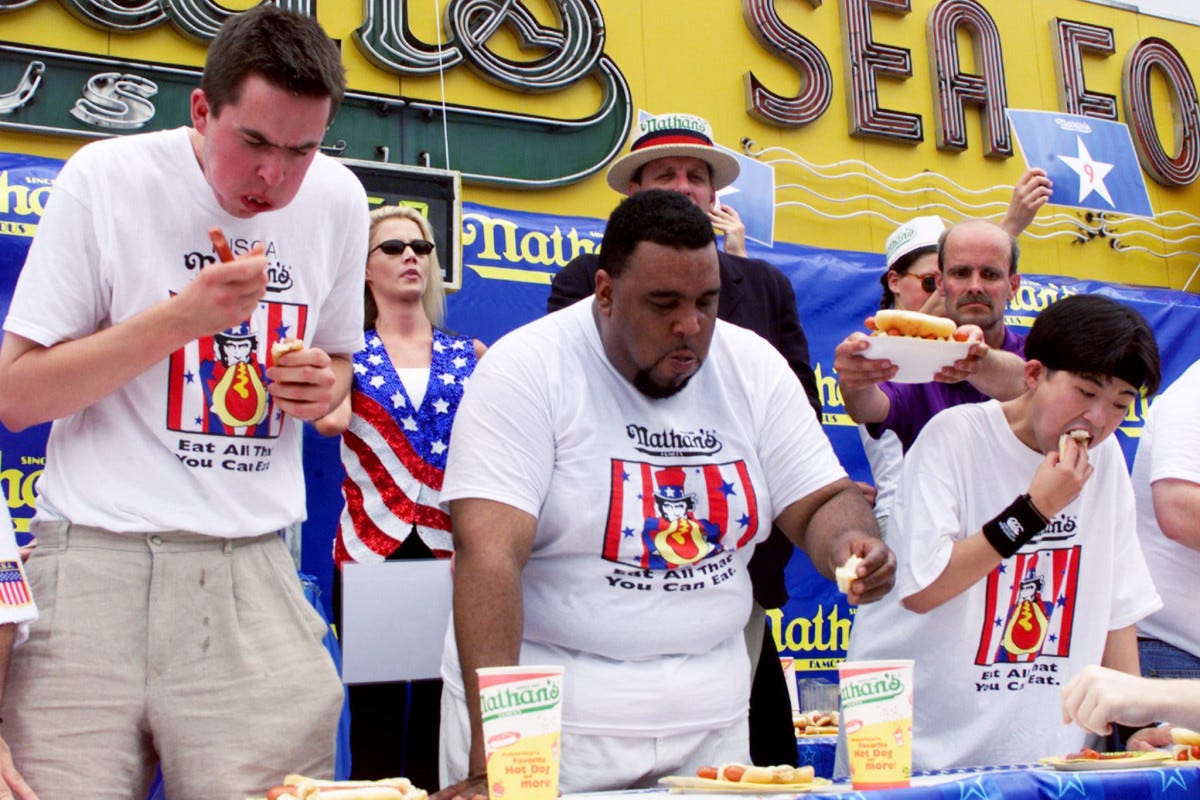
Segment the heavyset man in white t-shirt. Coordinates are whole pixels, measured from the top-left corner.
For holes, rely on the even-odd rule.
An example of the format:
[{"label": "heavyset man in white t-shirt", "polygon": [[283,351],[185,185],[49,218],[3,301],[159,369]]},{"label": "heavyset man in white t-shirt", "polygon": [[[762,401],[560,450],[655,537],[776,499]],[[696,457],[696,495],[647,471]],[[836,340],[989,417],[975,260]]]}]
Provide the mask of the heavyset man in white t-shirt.
[{"label": "heavyset man in white t-shirt", "polygon": [[[320,642],[327,627],[305,598],[292,560],[277,532],[306,515],[300,448],[301,422],[324,415],[348,391],[351,354],[362,346],[362,291],[368,217],[365,193],[351,172],[317,151],[345,89],[338,48],[313,19],[266,4],[230,17],[210,47],[204,76],[191,98],[192,127],[106,140],[84,146],[62,169],[16,288],[0,346],[0,420],[12,430],[53,419],[33,529],[39,542],[26,567],[43,615],[14,657],[3,699],[4,734],[22,772],[42,799],[144,796],[159,762],[168,797],[240,798],[263,793],[288,771],[331,777],[343,691],[332,660]],[[207,235],[211,225],[222,228],[232,252],[228,261]],[[302,340],[304,348],[277,357],[272,346],[284,338]]]},{"label": "heavyset man in white t-shirt", "polygon": [[[941,412],[927,423],[905,458],[889,539],[899,562],[896,589],[879,603],[859,610],[852,630],[847,660],[914,658],[913,770],[1030,762],[1080,749],[1084,730],[1064,723],[1058,697],[1063,686],[1085,666],[1099,664],[1137,675],[1138,657],[1134,625],[1161,606],[1134,532],[1133,491],[1120,447],[1112,436],[1141,388],[1153,393],[1159,382],[1159,357],[1152,331],[1137,312],[1101,295],[1078,295],[1062,299],[1039,315],[1026,341],[1025,393],[1012,400],[960,405]],[[1060,436],[1080,430],[1090,437],[1085,447],[1068,438],[1060,454]],[[840,770],[846,769],[844,741],[838,751]]]},{"label": "heavyset man in white t-shirt", "polygon": [[[796,413],[806,405],[801,385],[781,355],[758,335],[716,319],[719,269],[711,222],[700,208],[679,193],[654,189],[623,200],[606,226],[594,296],[525,326],[496,342],[478,368],[458,414],[441,498],[449,503],[456,548],[454,627],[443,662],[442,797],[487,796],[475,668],[520,663],[565,665],[560,787],[565,792],[648,786],[667,773],[693,773],[700,764],[747,760],[748,657],[742,634],[753,601],[746,564],[775,521],[827,577],[853,553],[863,557],[850,602],[870,602],[889,591],[895,566],[860,490],[847,478],[812,414]],[[680,500],[687,513],[669,520],[658,510]]]}]

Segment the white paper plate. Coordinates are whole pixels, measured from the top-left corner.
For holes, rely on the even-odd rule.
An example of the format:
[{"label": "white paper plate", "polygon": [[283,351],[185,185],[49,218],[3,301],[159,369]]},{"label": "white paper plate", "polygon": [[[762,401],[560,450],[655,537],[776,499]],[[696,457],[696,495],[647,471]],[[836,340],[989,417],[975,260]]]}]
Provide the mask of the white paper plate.
[{"label": "white paper plate", "polygon": [[922,383],[931,381],[940,370],[966,357],[970,346],[967,342],[944,341],[894,336],[870,336],[868,348],[863,353],[865,358],[889,360],[900,369],[892,381],[900,383]]},{"label": "white paper plate", "polygon": [[1066,759],[1057,757],[1040,759],[1039,763],[1060,771],[1081,771],[1176,766],[1172,754],[1164,751],[1145,751],[1143,752],[1131,752],[1119,758],[1095,759]]}]

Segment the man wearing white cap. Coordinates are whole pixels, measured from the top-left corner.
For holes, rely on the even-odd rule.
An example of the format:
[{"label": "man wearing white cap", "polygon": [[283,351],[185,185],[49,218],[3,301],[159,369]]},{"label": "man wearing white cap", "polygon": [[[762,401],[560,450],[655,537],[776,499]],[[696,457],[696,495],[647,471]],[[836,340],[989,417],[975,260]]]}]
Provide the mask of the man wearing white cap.
[{"label": "man wearing white cap", "polygon": [[857,331],[837,345],[834,365],[847,411],[856,422],[867,424],[873,437],[883,430],[894,430],[907,452],[928,420],[939,411],[959,403],[982,402],[990,397],[1007,400],[1019,394],[1024,338],[1004,325],[1004,311],[1021,283],[1017,270],[1019,251],[1015,237],[998,225],[983,221],[968,221],[952,227],[941,236],[938,252],[939,268],[935,278],[945,299],[947,316],[972,333],[972,346],[966,358],[942,370],[930,384],[890,383],[899,368],[887,359],[869,359],[863,356],[869,338]]},{"label": "man wearing white cap", "polygon": [[[886,270],[880,279],[883,290],[880,309],[893,308],[942,316],[948,315],[947,298],[939,285],[941,274],[938,257],[939,243],[947,227],[939,216],[928,215],[916,217],[901,225],[887,238],[885,248]],[[881,530],[885,532],[904,452],[911,441],[903,444],[895,431],[885,426],[863,424],[860,419],[859,432],[874,477],[876,490],[875,509]],[[1009,207],[999,227],[1015,238],[1029,225],[1038,211],[1049,199],[1052,186],[1044,171],[1037,167],[1026,171],[1014,187]],[[927,391],[935,393],[948,392],[961,401],[980,401],[977,392],[934,386]],[[1006,363],[1015,370],[1018,361],[1013,359]],[[851,409],[854,398],[846,403],[853,417],[855,411]],[[854,379],[852,375],[842,377],[853,385]],[[1002,316],[996,321],[1003,328]]]},{"label": "man wearing white cap", "polygon": [[[717,314],[720,319],[754,331],[771,343],[786,359],[802,385],[810,404],[820,420],[821,401],[809,360],[807,340],[800,323],[793,288],[787,277],[769,263],[735,254],[734,245],[741,245],[741,223],[734,210],[717,202],[716,192],[734,182],[741,170],[736,158],[714,146],[711,127],[706,120],[690,114],[674,113],[645,118],[636,125],[630,152],[611,164],[606,181],[615,191],[628,195],[653,187],[683,193],[707,214],[716,227],[725,229],[725,252],[718,252],[721,286]],[[782,533],[776,529],[756,551],[749,568],[754,588],[755,607],[747,628],[747,644],[756,673],[751,702],[751,752],[757,763],[797,763],[797,754],[785,680],[766,621],[764,608],[778,608],[788,601],[784,570],[794,548]],[[599,259],[593,254],[579,255],[555,275],[547,305],[550,313],[591,295]]]}]

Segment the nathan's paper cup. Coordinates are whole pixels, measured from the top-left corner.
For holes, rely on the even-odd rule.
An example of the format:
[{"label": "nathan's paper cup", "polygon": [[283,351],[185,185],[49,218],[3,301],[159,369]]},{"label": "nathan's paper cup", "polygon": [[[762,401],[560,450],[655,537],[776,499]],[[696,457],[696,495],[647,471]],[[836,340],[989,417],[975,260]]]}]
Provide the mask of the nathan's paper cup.
[{"label": "nathan's paper cup", "polygon": [[559,666],[482,667],[477,669],[490,800],[557,800],[560,750],[562,682],[563,668]]},{"label": "nathan's paper cup", "polygon": [[913,660],[843,662],[839,667],[840,721],[846,736],[851,780],[855,789],[909,787],[912,768]]}]

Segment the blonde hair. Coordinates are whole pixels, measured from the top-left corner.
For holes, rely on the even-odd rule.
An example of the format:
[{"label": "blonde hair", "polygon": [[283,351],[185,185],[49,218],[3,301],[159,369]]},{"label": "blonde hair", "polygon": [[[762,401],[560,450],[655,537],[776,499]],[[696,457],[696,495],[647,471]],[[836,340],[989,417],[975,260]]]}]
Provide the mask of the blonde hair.
[{"label": "blonde hair", "polygon": [[[428,276],[422,300],[422,307],[427,317],[435,327],[441,327],[445,321],[446,309],[444,282],[436,248],[428,254],[429,264]],[[427,218],[413,207],[393,205],[376,208],[370,214],[369,241],[373,237],[378,226],[386,220],[397,218],[409,219],[417,225],[421,232],[422,237],[431,242],[435,241],[433,229]],[[378,316],[378,309],[369,285],[364,284],[364,331],[374,327]]]}]

